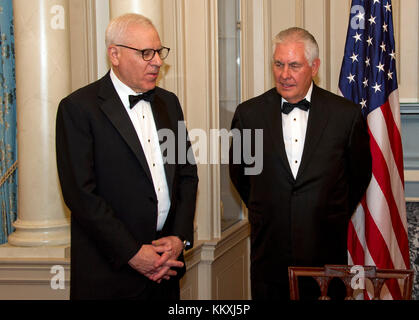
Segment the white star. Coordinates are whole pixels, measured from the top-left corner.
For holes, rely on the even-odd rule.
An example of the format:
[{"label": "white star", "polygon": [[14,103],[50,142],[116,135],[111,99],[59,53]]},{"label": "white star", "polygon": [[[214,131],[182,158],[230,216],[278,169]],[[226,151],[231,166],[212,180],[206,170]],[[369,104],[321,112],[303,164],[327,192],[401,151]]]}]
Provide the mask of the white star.
[{"label": "white star", "polygon": [[372,4],[379,3],[381,2],[378,0],[374,0],[374,3]]},{"label": "white star", "polygon": [[366,66],[370,66],[370,59],[368,56],[365,61]]},{"label": "white star", "polygon": [[373,85],[373,88],[375,91],[376,94],[378,90],[379,91],[381,92],[381,87],[380,89],[381,85],[378,85],[377,81],[374,87]]},{"label": "white star", "polygon": [[354,80],[355,76],[356,75],[352,75],[350,72],[350,74],[347,78],[349,81],[349,83],[354,82],[355,82],[355,78]]},{"label": "white star", "polygon": [[368,79],[365,77],[363,82],[364,88],[368,86]]},{"label": "white star", "polygon": [[392,76],[393,74],[394,73],[389,71],[387,75],[388,76],[388,80],[393,79]]},{"label": "white star", "polygon": [[383,28],[383,32],[388,32],[388,28],[387,30],[388,26],[384,21]]},{"label": "white star", "polygon": [[363,100],[365,99],[363,97],[360,103],[362,107],[363,108],[361,109],[366,108],[366,106],[367,100]]},{"label": "white star", "polygon": [[385,48],[386,46],[384,42],[384,40],[380,46],[381,50],[382,48],[382,52],[385,52],[387,50]]},{"label": "white star", "polygon": [[385,10],[391,12],[390,6],[391,8],[391,6],[388,2],[384,7],[387,9]]},{"label": "white star", "polygon": [[369,36],[367,40],[368,46],[372,45],[372,42],[373,38]]},{"label": "white star", "polygon": [[377,17],[370,16],[370,18],[368,20],[370,23],[371,26],[373,23],[376,24],[375,20],[376,18]]},{"label": "white star", "polygon": [[384,64],[380,64],[382,63],[380,61],[378,66],[376,66],[379,70],[379,72],[382,71],[384,72]]},{"label": "white star", "polygon": [[391,56],[391,60],[395,59],[395,54],[396,54],[393,49],[392,51],[389,55]]},{"label": "white star", "polygon": [[352,37],[355,39],[355,44],[357,41],[361,41],[361,34],[358,34],[356,31],[356,35]]},{"label": "white star", "polygon": [[352,63],[354,63],[356,60],[358,63],[358,57],[357,59],[358,55],[354,55],[356,54],[354,52],[353,55],[349,58],[352,59]]},{"label": "white star", "polygon": [[358,18],[359,21],[364,20],[365,20],[365,16],[364,18],[365,13],[362,13],[360,10],[359,13],[354,17]]}]

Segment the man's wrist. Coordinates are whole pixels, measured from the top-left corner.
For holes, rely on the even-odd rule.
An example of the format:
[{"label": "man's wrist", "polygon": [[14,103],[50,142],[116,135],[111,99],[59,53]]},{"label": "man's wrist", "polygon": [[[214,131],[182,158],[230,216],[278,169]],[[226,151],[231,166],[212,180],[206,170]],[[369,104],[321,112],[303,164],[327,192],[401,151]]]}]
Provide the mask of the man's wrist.
[{"label": "man's wrist", "polygon": [[179,238],[183,245],[183,249],[184,251],[189,244],[190,246],[190,242],[183,237],[181,236],[176,236]]}]

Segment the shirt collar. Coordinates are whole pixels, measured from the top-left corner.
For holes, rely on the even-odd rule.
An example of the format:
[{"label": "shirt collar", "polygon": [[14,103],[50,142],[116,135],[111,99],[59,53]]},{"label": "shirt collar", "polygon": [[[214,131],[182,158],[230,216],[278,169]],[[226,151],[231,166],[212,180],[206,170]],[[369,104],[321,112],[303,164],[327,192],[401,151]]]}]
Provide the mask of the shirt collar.
[{"label": "shirt collar", "polygon": [[125,84],[117,77],[112,68],[111,67],[110,73],[110,77],[113,84],[125,108],[129,108],[129,100],[128,96],[131,95],[138,95],[138,93],[137,93],[128,86]]}]

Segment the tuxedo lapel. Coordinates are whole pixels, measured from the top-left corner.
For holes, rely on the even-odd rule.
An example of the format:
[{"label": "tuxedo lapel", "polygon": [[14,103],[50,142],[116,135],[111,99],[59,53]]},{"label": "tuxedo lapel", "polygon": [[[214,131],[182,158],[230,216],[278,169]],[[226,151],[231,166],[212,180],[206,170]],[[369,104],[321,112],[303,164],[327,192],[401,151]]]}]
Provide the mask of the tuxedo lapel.
[{"label": "tuxedo lapel", "polygon": [[[164,100],[160,98],[156,91],[155,97],[152,103],[152,111],[157,131],[164,129],[169,129],[172,133],[176,132],[175,128],[172,128],[168,112],[168,109]],[[164,165],[166,177],[170,196],[172,193],[172,188],[175,170],[175,163],[168,163],[168,161],[165,161]],[[167,158],[168,159],[172,158],[169,155]],[[174,154],[177,154],[176,150]],[[174,144],[177,146],[177,143]]]},{"label": "tuxedo lapel", "polygon": [[137,158],[138,159],[151,183],[153,183],[152,178],[143,149],[134,127],[113,85],[108,72],[108,74],[102,79],[100,90],[99,88],[99,97],[104,100],[100,107],[101,109],[111,122],[134,153]]},{"label": "tuxedo lapel", "polygon": [[294,182],[294,179],[288,160],[285,148],[284,140],[283,135],[282,118],[281,105],[281,96],[277,93],[275,88],[271,90],[271,93],[265,98],[267,99],[265,107],[268,111],[263,113],[265,117],[266,128],[268,128],[268,133],[271,137],[275,151],[279,156],[281,160],[283,166],[288,173],[288,178]]},{"label": "tuxedo lapel", "polygon": [[319,89],[316,85],[313,85],[313,90],[311,98],[311,106],[308,119],[307,127],[303,152],[301,162],[296,178],[296,181],[301,176],[308,165],[313,152],[317,147],[317,145],[320,140],[329,118],[329,114],[324,106],[326,102],[321,96]]}]

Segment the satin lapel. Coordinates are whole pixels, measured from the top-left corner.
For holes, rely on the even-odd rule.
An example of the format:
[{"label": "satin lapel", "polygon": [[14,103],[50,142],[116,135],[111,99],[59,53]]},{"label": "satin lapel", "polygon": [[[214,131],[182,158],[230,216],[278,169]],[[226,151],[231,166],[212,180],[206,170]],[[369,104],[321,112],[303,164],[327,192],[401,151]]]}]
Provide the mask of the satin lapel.
[{"label": "satin lapel", "polygon": [[281,101],[281,97],[276,91],[276,89],[272,89],[271,94],[267,96],[265,108],[267,112],[263,112],[265,117],[266,127],[273,143],[274,148],[279,155],[281,160],[282,164],[288,173],[288,178],[294,182],[294,179],[288,160],[285,149],[283,134],[282,122]]},{"label": "satin lapel", "polygon": [[134,127],[113,85],[108,74],[104,77],[98,96],[105,100],[101,106],[101,109],[111,122],[132,150],[142,166],[151,182],[152,182],[151,172],[150,172],[144,152]]},{"label": "satin lapel", "polygon": [[[173,133],[177,132],[176,128],[172,128],[167,107],[165,101],[160,98],[156,92],[154,100],[152,103],[152,110],[154,119],[156,126],[157,132],[161,129],[170,129]],[[175,170],[175,163],[168,163],[165,161],[164,165],[166,177],[170,196],[172,193],[172,189]],[[167,157],[165,158],[169,159],[172,157]],[[174,138],[177,139],[177,136]],[[174,144],[177,146],[177,143]],[[162,143],[162,141],[159,142]]]},{"label": "satin lapel", "polygon": [[303,152],[301,162],[298,173],[297,172],[296,181],[302,175],[304,171],[307,167],[310,162],[310,159],[320,140],[329,118],[329,114],[328,114],[324,105],[327,101],[321,101],[323,100],[320,95],[319,88],[314,84],[311,100],[311,106],[308,119],[307,127]]}]

